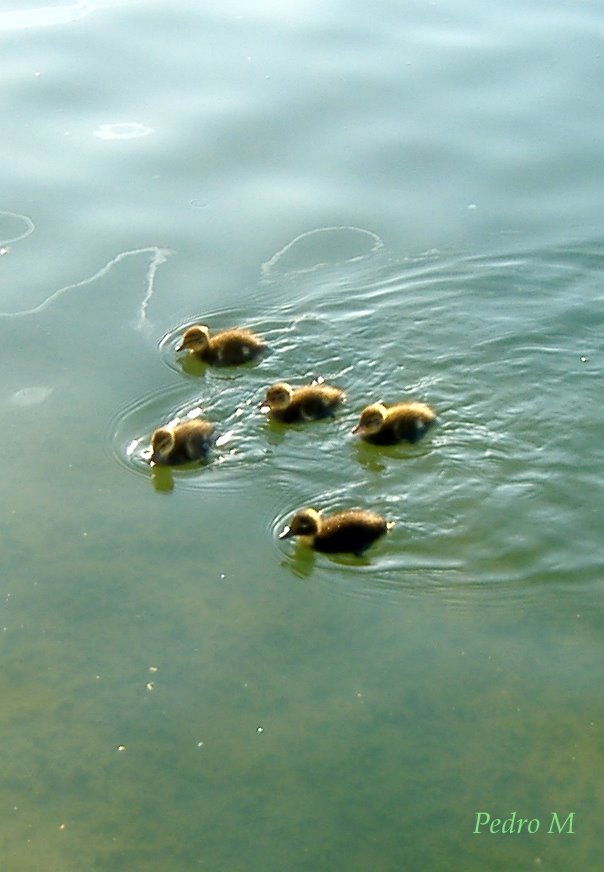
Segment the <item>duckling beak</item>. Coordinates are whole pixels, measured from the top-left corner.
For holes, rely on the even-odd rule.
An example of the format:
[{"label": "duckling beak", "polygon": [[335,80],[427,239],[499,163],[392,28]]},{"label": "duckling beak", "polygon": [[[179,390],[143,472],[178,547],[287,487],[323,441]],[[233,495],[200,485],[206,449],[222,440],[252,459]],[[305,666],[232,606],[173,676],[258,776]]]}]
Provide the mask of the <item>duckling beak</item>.
[{"label": "duckling beak", "polygon": [[185,347],[183,342],[182,341],[176,346],[175,347],[175,352],[179,352],[184,350]]},{"label": "duckling beak", "polygon": [[292,530],[290,526],[288,525],[287,524],[277,538],[282,539],[288,538],[294,535]]},{"label": "duckling beak", "polygon": [[360,433],[364,430],[363,429],[360,423],[354,427],[351,431],[351,434],[355,434],[355,435]]}]

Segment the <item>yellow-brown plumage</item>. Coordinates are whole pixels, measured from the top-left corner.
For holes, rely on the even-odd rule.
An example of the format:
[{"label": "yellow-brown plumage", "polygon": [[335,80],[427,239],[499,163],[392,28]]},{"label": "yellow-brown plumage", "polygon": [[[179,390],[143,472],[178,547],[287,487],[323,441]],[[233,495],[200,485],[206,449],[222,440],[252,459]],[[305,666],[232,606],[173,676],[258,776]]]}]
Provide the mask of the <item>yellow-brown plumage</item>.
[{"label": "yellow-brown plumage", "polygon": [[293,389],[287,382],[278,382],[267,389],[265,402],[262,406],[263,410],[268,408],[271,417],[284,423],[300,423],[320,419],[333,415],[336,406],[344,400],[344,393],[341,389],[321,382],[314,383]]},{"label": "yellow-brown plumage", "polygon": [[152,434],[150,464],[155,465],[177,465],[205,459],[213,442],[214,424],[202,418],[198,417],[156,429]]},{"label": "yellow-brown plumage", "polygon": [[382,403],[376,403],[366,407],[361,414],[359,422],[352,432],[365,440],[374,444],[385,445],[392,445],[401,441],[416,442],[424,435],[427,430],[436,420],[436,414],[433,409],[424,403],[416,402],[404,402],[387,406]]},{"label": "yellow-brown plumage", "polygon": [[295,514],[290,522],[280,534],[279,538],[299,537],[301,541],[317,551],[327,553],[350,552],[359,556],[375,541],[390,530],[394,524],[378,514],[367,510],[356,509],[337,512],[327,517],[322,517],[318,511],[313,508],[306,508]]},{"label": "yellow-brown plumage", "polygon": [[249,330],[237,328],[221,331],[211,337],[209,329],[206,325],[194,325],[185,330],[180,343],[175,347],[177,352],[187,350],[196,358],[206,363],[218,366],[230,366],[243,364],[253,360],[266,348],[265,343],[255,334]]}]

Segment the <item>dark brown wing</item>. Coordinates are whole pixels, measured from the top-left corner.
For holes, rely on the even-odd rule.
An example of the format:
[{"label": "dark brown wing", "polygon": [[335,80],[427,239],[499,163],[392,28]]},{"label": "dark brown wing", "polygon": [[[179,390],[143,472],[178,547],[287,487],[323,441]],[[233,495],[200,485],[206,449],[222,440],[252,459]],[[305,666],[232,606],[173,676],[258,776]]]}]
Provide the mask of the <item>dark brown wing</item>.
[{"label": "dark brown wing", "polygon": [[178,426],[175,432],[175,442],[172,463],[184,463],[206,459],[209,450],[213,442],[214,425],[210,422],[203,420],[193,420],[184,422]]},{"label": "dark brown wing", "polygon": [[226,331],[213,337],[209,343],[213,354],[213,363],[220,365],[238,365],[251,361],[265,349],[264,343],[250,332],[243,331]]},{"label": "dark brown wing", "polygon": [[314,537],[314,548],[325,553],[333,553],[342,552],[360,554],[387,531],[387,521],[380,516],[365,512],[345,512],[324,520],[321,531]]},{"label": "dark brown wing", "polygon": [[333,415],[335,406],[341,401],[342,393],[339,389],[328,386],[320,386],[310,385],[297,389],[294,393],[290,407],[296,409],[297,420],[306,421],[321,419]]}]

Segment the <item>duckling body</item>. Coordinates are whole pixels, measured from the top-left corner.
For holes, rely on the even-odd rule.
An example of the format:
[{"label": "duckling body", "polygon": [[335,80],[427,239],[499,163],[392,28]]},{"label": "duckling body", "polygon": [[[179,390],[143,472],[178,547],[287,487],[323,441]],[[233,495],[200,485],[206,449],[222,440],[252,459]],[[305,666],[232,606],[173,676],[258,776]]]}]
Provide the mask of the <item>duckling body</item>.
[{"label": "duckling body", "polygon": [[355,509],[338,512],[328,517],[323,517],[314,508],[306,508],[295,514],[290,523],[280,534],[279,538],[299,537],[300,541],[317,551],[327,553],[352,553],[359,556],[374,542],[392,528],[393,524],[378,514],[367,510]]},{"label": "duckling body", "polygon": [[336,406],[344,400],[344,393],[340,388],[323,383],[315,383],[297,388],[292,388],[287,382],[278,382],[267,389],[264,407],[268,407],[271,417],[284,423],[298,423],[321,419],[333,415]]},{"label": "duckling body", "polygon": [[171,426],[161,427],[155,430],[151,438],[151,451],[150,464],[164,466],[177,465],[205,459],[213,442],[214,424],[202,418],[196,418],[180,422]]},{"label": "duckling body", "polygon": [[175,347],[177,352],[187,350],[195,357],[203,362],[217,366],[230,366],[243,364],[254,360],[266,347],[264,342],[250,330],[237,328],[221,331],[210,337],[209,328],[205,325],[194,325],[185,330],[181,342]]},{"label": "duckling body", "polygon": [[430,406],[420,402],[403,402],[387,406],[381,403],[376,403],[366,407],[361,414],[359,422],[352,432],[370,443],[381,445],[392,445],[402,441],[416,443],[436,420],[436,414]]}]

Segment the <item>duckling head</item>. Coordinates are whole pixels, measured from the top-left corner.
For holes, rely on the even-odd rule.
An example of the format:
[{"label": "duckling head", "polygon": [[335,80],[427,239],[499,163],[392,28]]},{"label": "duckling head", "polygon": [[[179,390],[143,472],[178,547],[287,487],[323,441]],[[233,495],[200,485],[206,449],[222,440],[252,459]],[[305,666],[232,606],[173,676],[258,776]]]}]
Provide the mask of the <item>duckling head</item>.
[{"label": "duckling head", "polygon": [[267,389],[265,403],[271,411],[280,411],[286,409],[290,404],[293,394],[293,389],[288,383],[282,382],[274,384]]},{"label": "duckling head", "polygon": [[175,437],[173,431],[166,427],[161,427],[154,431],[151,438],[151,451],[150,464],[160,463],[167,458],[174,447],[175,441]]},{"label": "duckling head", "polygon": [[321,521],[319,512],[313,508],[307,508],[300,511],[293,516],[290,524],[285,526],[283,530],[279,535],[280,540],[294,536],[314,536],[319,532]]},{"label": "duckling head", "polygon": [[376,403],[366,407],[362,412],[358,425],[352,431],[353,434],[366,435],[372,435],[378,433],[381,429],[386,418],[386,407],[381,403]]},{"label": "duckling head", "polygon": [[194,325],[185,330],[183,335],[181,341],[176,347],[175,351],[190,350],[196,352],[202,352],[209,346],[210,337],[209,328],[205,325]]}]

